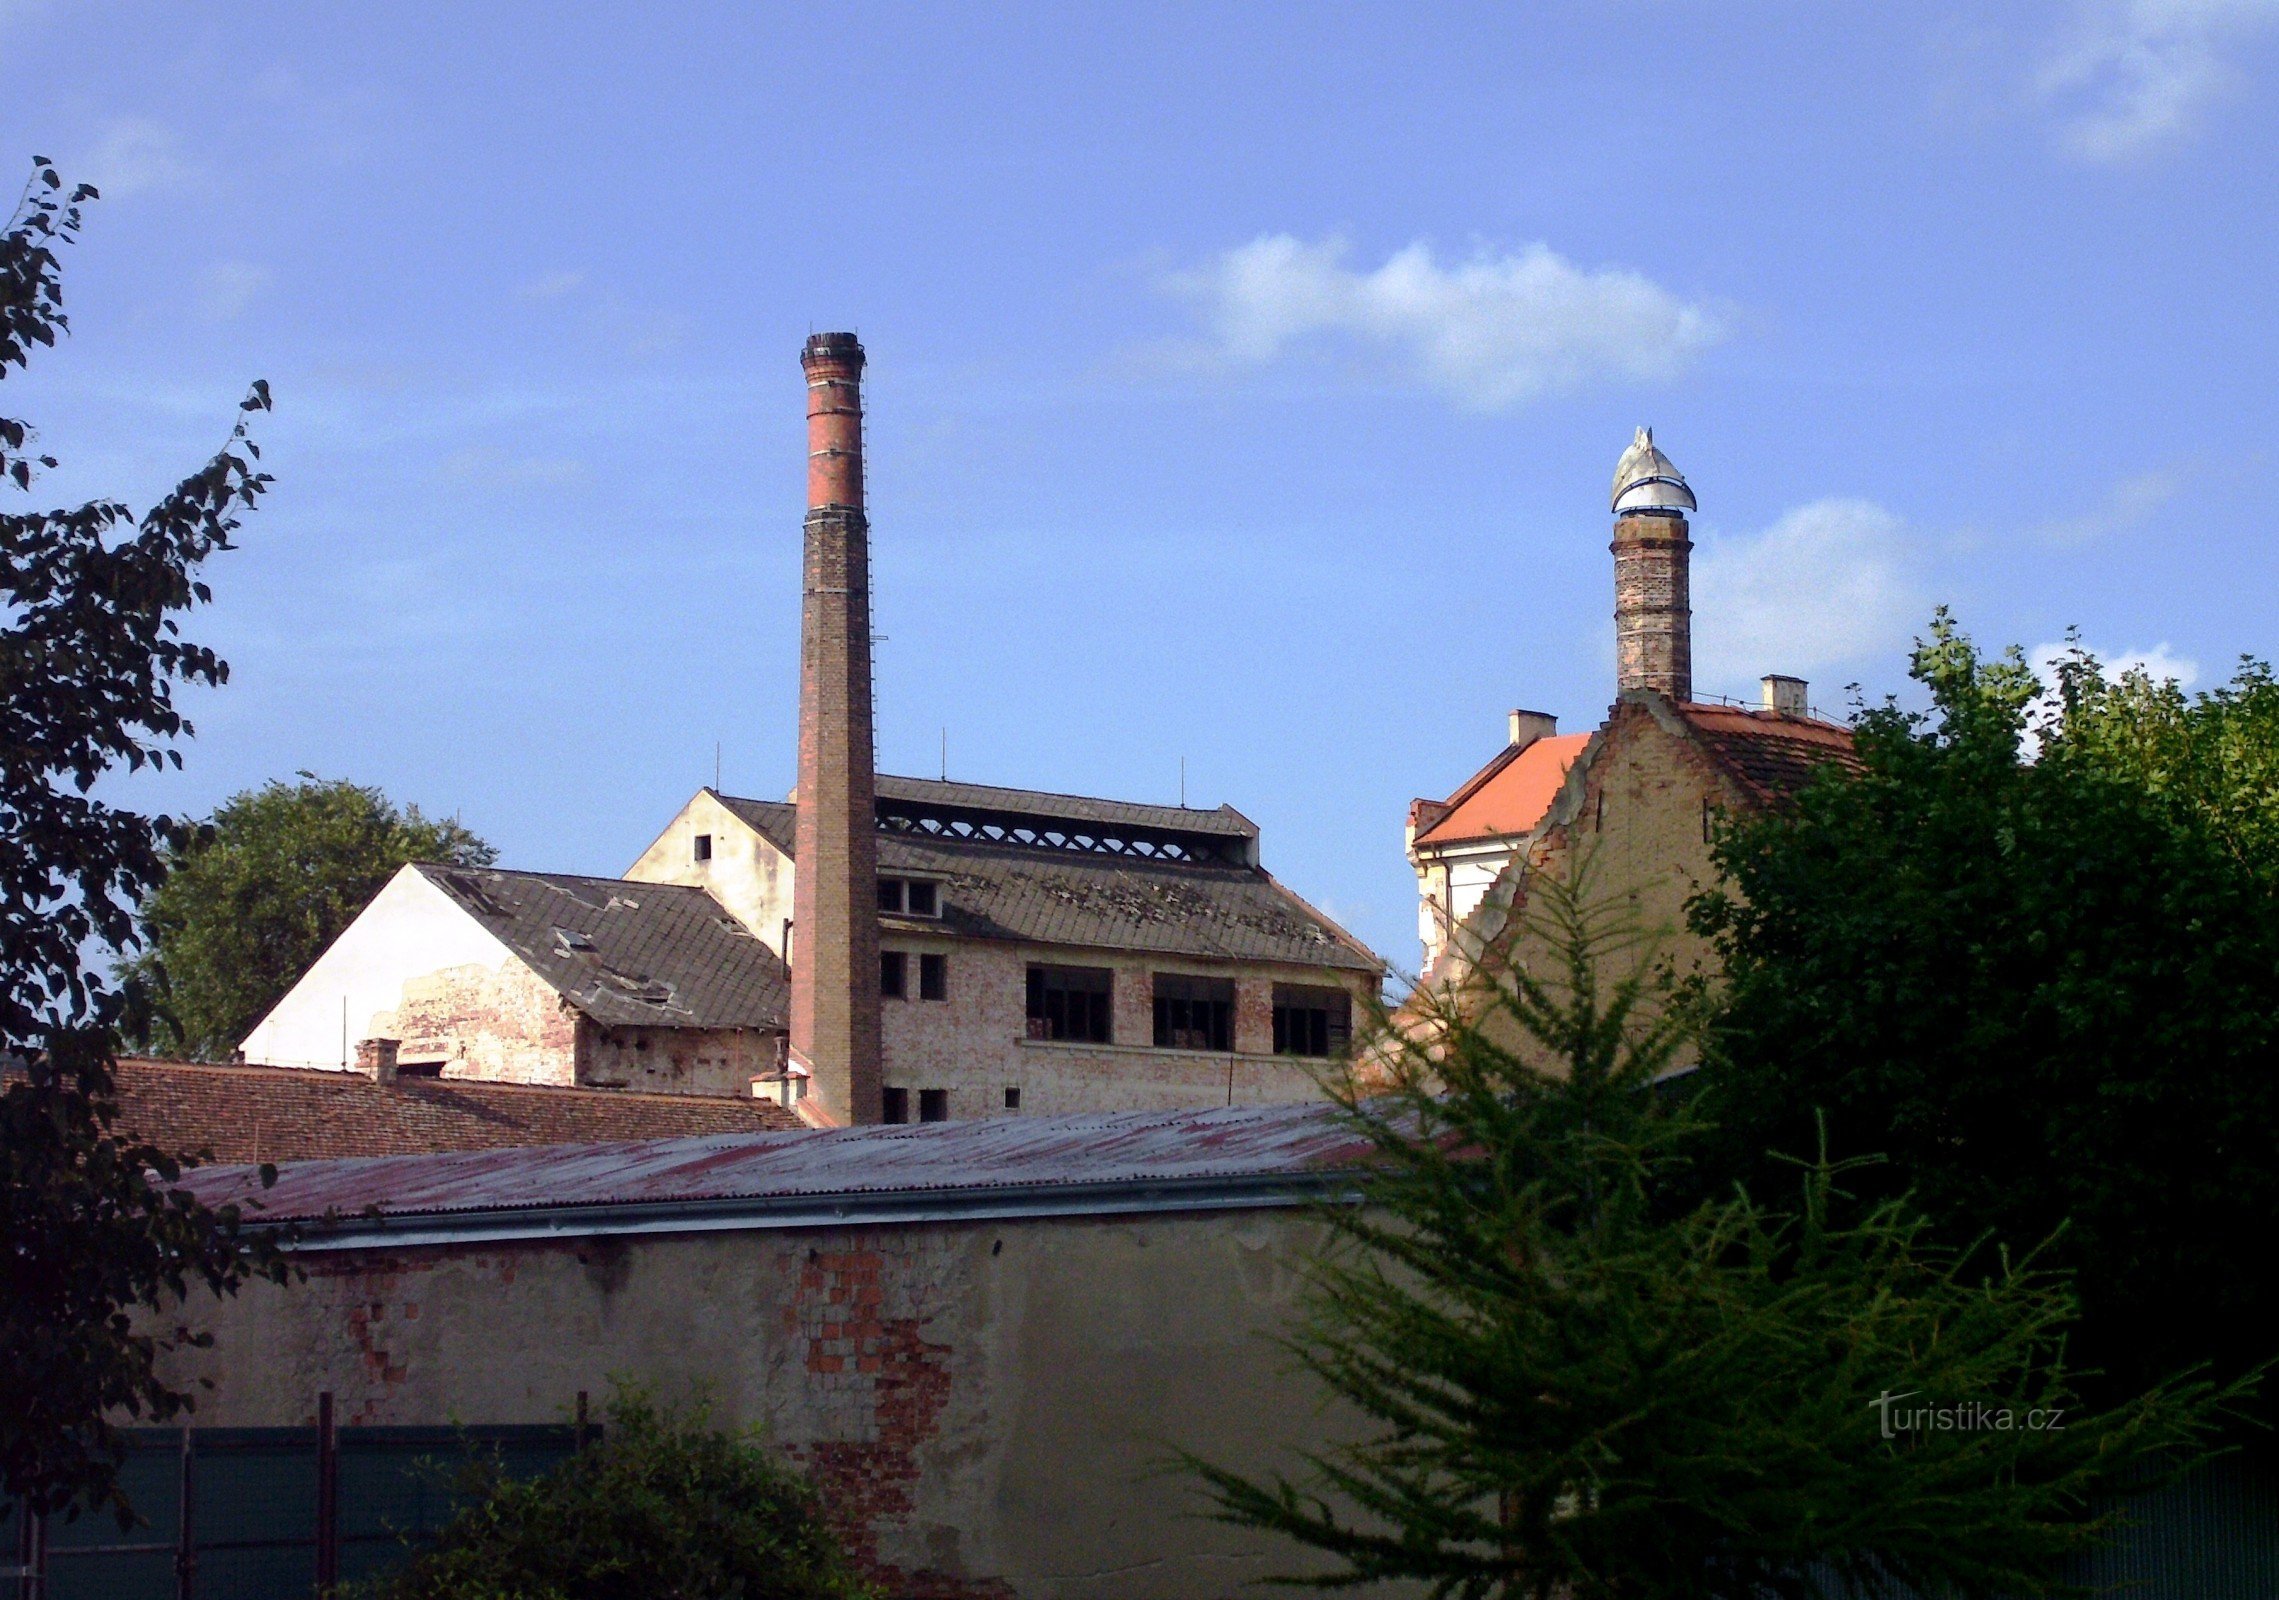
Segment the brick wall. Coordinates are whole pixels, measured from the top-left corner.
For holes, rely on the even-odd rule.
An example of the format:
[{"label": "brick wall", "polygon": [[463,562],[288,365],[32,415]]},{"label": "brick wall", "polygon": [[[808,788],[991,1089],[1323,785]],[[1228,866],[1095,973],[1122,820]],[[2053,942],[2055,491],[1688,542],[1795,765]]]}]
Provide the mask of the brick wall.
[{"label": "brick wall", "polygon": [[399,1064],[409,1066],[441,1061],[443,1077],[566,1086],[578,1083],[577,1015],[548,984],[519,960],[510,959],[497,967],[459,966],[406,980],[395,1013],[374,1019],[372,1036],[400,1039]]}]

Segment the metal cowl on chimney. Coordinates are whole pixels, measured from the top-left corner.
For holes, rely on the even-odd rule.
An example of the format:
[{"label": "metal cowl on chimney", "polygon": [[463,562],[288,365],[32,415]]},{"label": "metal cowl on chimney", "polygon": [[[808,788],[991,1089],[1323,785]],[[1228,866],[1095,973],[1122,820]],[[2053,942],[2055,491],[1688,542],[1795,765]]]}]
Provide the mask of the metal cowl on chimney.
[{"label": "metal cowl on chimney", "polygon": [[799,735],[795,824],[790,1049],[807,1073],[816,1110],[835,1123],[875,1123],[882,1118],[874,753],[867,522],[863,508],[862,346],[851,332],[811,335],[801,355],[808,390],[808,503],[804,531]]},{"label": "metal cowl on chimney", "polygon": [[1617,465],[1611,508],[1616,516],[1612,546],[1615,563],[1618,691],[1651,689],[1680,702],[1691,699],[1690,576],[1690,532],[1685,513],[1696,508],[1695,499],[1682,474],[1654,443],[1650,429],[1640,428]]}]

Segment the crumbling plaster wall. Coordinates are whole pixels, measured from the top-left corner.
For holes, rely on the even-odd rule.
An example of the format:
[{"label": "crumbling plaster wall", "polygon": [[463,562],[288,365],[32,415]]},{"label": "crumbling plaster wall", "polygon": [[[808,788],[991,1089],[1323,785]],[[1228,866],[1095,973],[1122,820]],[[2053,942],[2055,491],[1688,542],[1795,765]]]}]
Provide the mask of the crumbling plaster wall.
[{"label": "crumbling plaster wall", "polygon": [[[910,1090],[913,1118],[922,1089],[946,1089],[951,1119],[1006,1116],[1005,1090],[1020,1089],[1019,1115],[1299,1101],[1319,1096],[1315,1070],[1326,1064],[1272,1054],[1272,989],[1276,982],[1348,989],[1358,1025],[1371,983],[1365,976],[1298,967],[1219,964],[1184,958],[921,935],[895,930],[883,935],[883,948],[907,953],[907,998],[881,1001],[885,1083]],[[1102,1046],[1027,1039],[1027,969],[1032,962],[1112,969],[1112,1044]],[[1154,1048],[1152,976],[1159,972],[1235,978],[1236,1004],[1232,1053]],[[947,956],[947,1000],[919,1000],[919,956],[929,951]]]},{"label": "crumbling plaster wall", "polygon": [[408,1067],[440,1062],[442,1077],[513,1083],[567,1086],[580,1082],[578,1032],[582,1018],[532,969],[512,956],[498,966],[467,965],[414,976],[404,982],[395,1012],[374,1017],[371,1036],[399,1039],[398,1063]]},{"label": "crumbling plaster wall", "polygon": [[757,1425],[817,1478],[888,1593],[950,1596],[1221,1597],[1296,1559],[1288,1549],[1198,1518],[1186,1483],[1150,1474],[1177,1445],[1246,1471],[1285,1464],[1335,1423],[1272,1340],[1287,1327],[1318,1224],[1302,1208],[1122,1218],[651,1235],[303,1256],[310,1277],[289,1289],[258,1283],[210,1309],[215,1347],[170,1357],[169,1381],[212,1380],[198,1414],[205,1426],[307,1424],[319,1391],[332,1390],[344,1425],[561,1422],[581,1389],[602,1398],[614,1374],[634,1374],[668,1398],[707,1393],[722,1424]]},{"label": "crumbling plaster wall", "polygon": [[581,1016],[576,1037],[576,1082],[584,1086],[640,1089],[661,1092],[738,1096],[749,1094],[752,1077],[778,1071],[780,1033],[751,1029],[637,1028],[606,1029]]}]

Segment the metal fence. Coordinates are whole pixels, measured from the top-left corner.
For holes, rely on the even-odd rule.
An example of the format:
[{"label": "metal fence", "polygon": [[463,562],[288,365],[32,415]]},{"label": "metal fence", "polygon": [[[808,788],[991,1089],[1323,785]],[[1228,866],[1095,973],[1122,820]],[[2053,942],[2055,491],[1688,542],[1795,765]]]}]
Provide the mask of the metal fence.
[{"label": "metal fence", "polygon": [[42,1520],[0,1504],[0,1600],[304,1600],[391,1570],[437,1531],[457,1509],[456,1467],[478,1453],[514,1477],[536,1476],[572,1454],[591,1432],[583,1422],[563,1426],[334,1427],[327,1394],[315,1428],[199,1428],[134,1430],[121,1481],[140,1521],[125,1533],[107,1512]]}]

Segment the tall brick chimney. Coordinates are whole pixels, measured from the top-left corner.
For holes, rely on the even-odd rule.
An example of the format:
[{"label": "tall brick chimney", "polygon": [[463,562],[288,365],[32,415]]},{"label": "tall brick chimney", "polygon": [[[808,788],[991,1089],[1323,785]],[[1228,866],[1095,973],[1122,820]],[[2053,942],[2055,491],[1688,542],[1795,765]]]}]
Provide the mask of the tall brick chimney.
[{"label": "tall brick chimney", "polygon": [[1681,702],[1692,698],[1689,574],[1690,532],[1685,513],[1697,507],[1683,476],[1654,444],[1650,429],[1640,428],[1618,463],[1613,489],[1617,664],[1618,690],[1650,688]]},{"label": "tall brick chimney", "polygon": [[816,1109],[837,1123],[874,1123],[881,1120],[880,1003],[871,642],[860,388],[865,353],[852,333],[811,335],[801,355],[808,388],[808,509],[805,517],[790,1046],[807,1072]]}]

